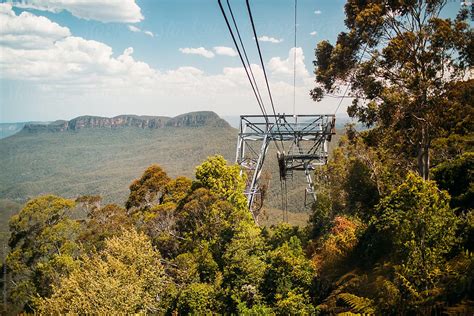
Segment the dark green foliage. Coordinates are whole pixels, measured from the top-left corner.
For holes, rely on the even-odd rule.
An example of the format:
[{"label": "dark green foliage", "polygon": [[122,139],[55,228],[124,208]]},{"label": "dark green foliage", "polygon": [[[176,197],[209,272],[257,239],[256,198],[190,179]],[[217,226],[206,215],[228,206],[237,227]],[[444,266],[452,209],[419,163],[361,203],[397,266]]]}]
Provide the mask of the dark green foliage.
[{"label": "dark green foliage", "polygon": [[346,191],[348,195],[348,201],[347,206],[351,213],[358,215],[365,220],[368,220],[372,215],[374,206],[379,202],[379,193],[375,182],[371,178],[371,172],[368,166],[364,164],[361,160],[353,160],[349,167],[346,184]]},{"label": "dark green foliage", "polygon": [[268,302],[278,302],[289,298],[297,294],[304,300],[308,299],[309,292],[315,275],[315,270],[310,260],[307,259],[301,247],[301,242],[296,236],[290,238],[289,242],[285,242],[280,246],[273,250],[268,254],[269,258],[269,264],[265,276],[264,291],[267,295]]},{"label": "dark green foliage", "polygon": [[[361,133],[350,127],[327,165],[317,172],[316,182],[319,200],[314,206],[308,229],[313,239],[307,249],[318,271],[316,280],[318,309],[326,313],[435,314],[472,310],[471,255],[474,232],[472,205],[473,94],[472,63],[472,33],[468,20],[468,12],[462,8],[455,19],[444,18],[440,13],[447,1],[367,1],[349,0],[345,6],[347,30],[340,33],[335,44],[324,41],[317,43],[315,69],[317,86],[311,93],[314,100],[320,101],[325,93],[338,94],[337,86],[342,80],[350,85],[350,95],[354,98],[347,113],[372,129]],[[437,182],[427,181],[430,174]],[[413,174],[416,169],[422,178]]]},{"label": "dark green foliage", "polygon": [[381,235],[388,236],[392,243],[390,258],[401,264],[400,273],[420,291],[432,286],[436,283],[439,276],[436,271],[443,265],[446,256],[450,251],[456,241],[455,233],[458,220],[449,205],[449,196],[443,191],[439,191],[434,182],[425,181],[413,174],[409,174],[405,182],[387,197],[383,199],[377,207],[378,216],[374,220],[374,224]]},{"label": "dark green foliage", "polygon": [[[457,310],[470,308],[473,260],[471,253],[462,248],[472,240],[474,223],[471,212],[464,212],[459,219],[449,205],[449,194],[439,190],[434,181],[426,181],[410,172],[405,179],[390,181],[389,164],[384,165],[381,161],[391,161],[363,144],[363,139],[357,133],[349,134],[349,142],[343,143],[326,168],[333,171],[330,177],[319,178],[321,190],[307,229],[282,224],[262,229],[255,225],[248,211],[242,207],[243,192],[234,188],[241,188],[244,180],[219,157],[211,157],[201,166],[198,181],[193,182],[185,177],[170,179],[159,166],[146,169],[134,192],[140,202],[131,213],[117,205],[100,206],[98,197],[80,197],[76,202],[89,213],[86,220],[71,219],[67,210],[74,202],[51,196],[41,197],[32,201],[11,221],[12,237],[8,262],[11,276],[17,285],[10,289],[10,299],[27,304],[24,310],[65,310],[71,288],[78,279],[87,295],[85,280],[97,278],[97,282],[106,282],[107,291],[114,292],[114,288],[107,286],[112,280],[123,280],[120,271],[126,271],[127,262],[118,263],[107,254],[106,244],[113,240],[119,248],[122,230],[138,229],[139,233],[134,235],[148,251],[150,261],[160,259],[163,268],[157,277],[165,280],[154,291],[161,292],[158,302],[155,295],[147,296],[147,305],[169,313],[177,312],[181,314],[237,313],[247,315],[271,314],[286,315],[311,315],[319,311],[325,313],[404,313],[419,310]],[[139,282],[155,282],[157,278],[150,278],[136,269],[132,287],[149,293]],[[100,263],[100,273],[88,273],[93,262]],[[137,304],[141,298],[125,295],[127,304]],[[115,309],[114,301],[104,297],[103,304]],[[130,242],[125,248],[132,254],[139,250]],[[115,275],[108,272],[116,263],[120,268]],[[219,163],[218,172],[212,170],[213,163]],[[80,307],[80,299],[76,299],[73,306]],[[343,197],[335,204],[332,197]]]},{"label": "dark green foliage", "polygon": [[[87,218],[69,216],[75,202],[53,196],[44,196],[32,200],[10,221],[11,239],[7,263],[12,286],[8,297],[26,311],[49,313],[66,313],[73,310],[88,314],[100,305],[100,313],[119,313],[285,315],[343,314],[409,315],[472,314],[474,274],[474,216],[472,210],[472,102],[473,80],[464,80],[463,71],[472,66],[472,31],[466,22],[466,11],[454,20],[439,18],[438,13],[445,1],[368,1],[350,0],[345,5],[347,31],[339,34],[335,46],[325,40],[316,47],[316,79],[319,85],[310,94],[319,101],[325,92],[337,93],[336,84],[342,80],[350,81],[354,100],[348,112],[373,129],[360,132],[350,126],[327,164],[316,171],[315,180],[318,198],[305,230],[285,223],[263,228],[256,225],[246,207],[245,182],[237,166],[229,165],[222,156],[209,157],[196,169],[194,181],[185,177],[171,178],[160,166],[152,165],[130,187],[130,195],[125,208],[111,203],[101,208],[98,196],[86,196],[76,199],[77,209],[87,214]],[[140,144],[130,156],[117,154],[126,150],[119,146],[109,152],[100,147],[102,158],[123,158],[132,164],[151,153],[158,155],[167,163],[195,150],[202,154],[203,144],[210,139],[200,129],[189,129],[184,135],[201,136],[204,141],[191,144],[185,136],[172,144]],[[169,175],[186,174],[191,176],[190,163],[176,167]],[[123,129],[115,144],[130,140]],[[97,160],[97,149],[81,153]],[[434,165],[431,174],[436,181],[427,180],[430,163]],[[82,131],[63,139],[80,139]],[[18,139],[27,143],[28,136],[18,134]],[[17,146],[9,141],[4,141],[7,149]],[[54,184],[60,187],[66,182],[58,180]],[[72,167],[75,155],[69,152]],[[360,53],[367,55],[358,63]],[[90,168],[88,177],[98,169]],[[269,188],[269,197],[277,195]]]},{"label": "dark green foliage", "polygon": [[447,190],[451,197],[451,206],[454,208],[459,208],[464,211],[474,208],[474,153],[468,152],[452,160],[444,162],[437,166],[433,171],[433,178],[437,183],[440,189]]},{"label": "dark green foliage", "polygon": [[308,241],[308,238],[306,230],[302,229],[298,226],[293,226],[287,223],[281,223],[270,227],[271,228],[269,236],[266,236],[268,244],[274,249],[282,245],[286,242],[289,242],[292,237],[297,237],[301,242],[304,249]]},{"label": "dark green foliage", "polygon": [[328,228],[332,219],[332,202],[329,196],[323,193],[318,193],[316,202],[312,205],[312,213],[309,220],[308,226],[310,238],[314,239],[319,237],[327,232]]},{"label": "dark green foliage", "polygon": [[460,237],[462,241],[461,246],[462,247],[470,251],[474,251],[474,211],[470,210],[471,211],[464,213],[466,214],[461,215],[460,232]]},{"label": "dark green foliage", "polygon": [[250,308],[257,304],[261,304],[263,299],[261,289],[265,272],[268,266],[266,260],[267,259],[266,246],[264,240],[260,235],[260,229],[249,223],[242,223],[238,228],[233,238],[229,243],[223,256],[224,278],[224,283],[231,298],[235,305],[244,304]]},{"label": "dark green foliage", "polygon": [[[434,181],[427,181],[412,173],[401,179],[399,174],[390,173],[389,168],[394,162],[383,150],[372,150],[358,143],[359,135],[347,135],[356,142],[340,149],[341,153],[335,154],[327,166],[336,173],[320,181],[321,194],[310,221],[309,231],[315,232],[307,250],[312,255],[318,274],[316,285],[319,310],[327,312],[362,312],[365,306],[377,314],[414,312],[419,310],[440,312],[450,305],[470,309],[471,291],[470,255],[463,249],[472,249],[473,233],[472,211],[457,212],[451,207],[449,194],[439,189]],[[444,175],[461,166],[464,174],[458,176],[465,191],[467,187],[464,180],[472,168],[466,166],[466,153],[463,160],[455,159],[439,165]],[[373,202],[368,203],[359,197],[370,196],[365,190],[369,186],[363,182],[372,184]],[[336,207],[327,196],[337,196],[344,197],[345,202]],[[348,159],[343,156],[344,151],[359,159]],[[357,218],[362,219],[367,225],[357,224]],[[344,217],[340,214],[352,214],[356,218]],[[351,166],[356,166],[358,172],[352,172]],[[354,205],[365,205],[361,208],[354,208]],[[380,191],[382,198],[377,197]],[[385,165],[379,163],[385,160]]]}]

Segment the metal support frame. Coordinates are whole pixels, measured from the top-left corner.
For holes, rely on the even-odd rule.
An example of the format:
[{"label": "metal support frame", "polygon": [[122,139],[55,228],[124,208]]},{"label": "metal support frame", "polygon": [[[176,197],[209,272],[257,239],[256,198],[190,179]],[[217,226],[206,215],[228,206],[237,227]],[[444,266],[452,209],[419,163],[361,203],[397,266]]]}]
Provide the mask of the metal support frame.
[{"label": "metal support frame", "polygon": [[253,208],[255,198],[259,193],[259,180],[269,146],[272,141],[278,146],[278,159],[280,171],[280,180],[284,181],[287,177],[292,175],[294,171],[304,171],[308,185],[305,192],[305,206],[307,194],[316,199],[311,173],[316,166],[326,164],[328,156],[328,144],[335,132],[335,115],[290,115],[281,114],[276,115],[241,115],[236,154],[236,162],[241,168],[241,174],[246,173],[247,181],[245,193],[250,211],[256,220]]}]

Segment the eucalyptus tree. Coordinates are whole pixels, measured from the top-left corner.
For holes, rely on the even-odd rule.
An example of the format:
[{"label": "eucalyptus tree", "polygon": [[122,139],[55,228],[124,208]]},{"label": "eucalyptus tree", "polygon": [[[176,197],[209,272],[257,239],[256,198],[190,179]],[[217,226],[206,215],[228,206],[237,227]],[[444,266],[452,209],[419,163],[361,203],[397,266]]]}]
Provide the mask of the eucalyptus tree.
[{"label": "eucalyptus tree", "polygon": [[462,7],[454,19],[444,17],[443,10],[446,6],[448,0],[348,0],[345,6],[345,23],[347,30],[339,34],[335,46],[328,41],[319,42],[315,51],[316,59],[315,63],[316,86],[310,93],[314,101],[320,101],[325,94],[335,94],[345,84],[353,101],[348,108],[348,114],[368,126],[375,126],[380,135],[378,144],[391,149],[396,156],[406,159],[411,167],[417,170],[424,179],[428,179],[430,163],[429,151],[432,141],[439,131],[440,115],[450,105],[448,96],[453,82],[465,81],[472,76],[473,52],[473,31],[469,24],[469,13],[466,7]]}]

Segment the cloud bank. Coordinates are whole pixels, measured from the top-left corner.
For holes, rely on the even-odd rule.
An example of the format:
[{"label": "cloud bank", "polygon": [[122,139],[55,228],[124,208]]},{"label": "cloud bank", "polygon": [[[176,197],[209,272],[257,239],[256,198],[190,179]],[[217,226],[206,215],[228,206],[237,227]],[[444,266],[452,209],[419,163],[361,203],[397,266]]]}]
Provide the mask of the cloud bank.
[{"label": "cloud bank", "polygon": [[88,20],[95,20],[103,22],[110,22],[133,23],[139,22],[144,19],[140,7],[136,4],[135,0],[114,0],[110,1],[96,0],[23,0],[11,2],[13,5],[20,8],[26,8],[52,12],[57,13],[63,11],[68,11],[75,17]]},{"label": "cloud bank", "polygon": [[[301,46],[296,48],[291,48],[288,55],[288,58],[284,59],[279,57],[275,57],[271,58],[268,64],[268,67],[272,74],[280,76],[293,76],[295,69],[296,71],[296,76],[304,79],[309,77],[309,73],[304,63],[305,58]],[[294,62],[296,58],[296,63]]]},{"label": "cloud bank", "polygon": [[[134,58],[134,50],[131,46],[116,55],[108,44],[72,35],[70,30],[46,18],[25,12],[16,15],[10,4],[0,4],[0,71],[3,84],[2,110],[3,120],[49,120],[61,118],[65,119],[85,114],[109,116],[126,113],[165,115],[173,115],[196,110],[212,110],[220,114],[233,115],[244,113],[257,114],[259,111],[243,67],[226,67],[215,73],[207,73],[197,67],[183,66],[169,70],[160,70]],[[314,113],[315,102],[310,101],[308,94],[313,81],[304,65],[304,56],[301,47],[288,51],[288,58],[273,57],[267,64],[272,92],[278,112],[289,112],[292,105],[293,87],[292,80],[294,51],[297,57],[296,64],[298,83],[296,89],[297,101],[300,106]],[[231,47],[215,46],[213,52],[202,47],[179,49],[183,54],[196,54],[209,58],[219,55],[235,57],[235,51]],[[265,87],[261,66],[251,65],[260,87]],[[19,87],[9,92],[8,80],[22,83]]]}]

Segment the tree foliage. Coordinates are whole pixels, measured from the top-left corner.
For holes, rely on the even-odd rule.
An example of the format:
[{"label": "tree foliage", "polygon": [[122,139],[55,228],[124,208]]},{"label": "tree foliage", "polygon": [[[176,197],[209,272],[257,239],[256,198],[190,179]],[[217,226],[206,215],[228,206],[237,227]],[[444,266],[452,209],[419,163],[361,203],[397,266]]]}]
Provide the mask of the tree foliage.
[{"label": "tree foliage", "polygon": [[[316,79],[319,85],[312,92],[313,99],[320,100],[324,93],[337,93],[337,86],[344,81],[349,82],[354,99],[348,113],[371,128],[361,131],[350,125],[326,164],[315,171],[315,186],[318,198],[311,211],[308,226],[304,228],[284,224],[262,228],[256,224],[262,203],[257,201],[257,213],[250,214],[244,192],[246,178],[237,165],[228,165],[222,156],[209,157],[196,168],[195,181],[184,177],[170,178],[159,165],[151,165],[130,186],[130,195],[124,205],[110,204],[101,207],[99,196],[83,196],[73,201],[53,196],[39,197],[28,202],[20,213],[11,219],[11,249],[7,259],[10,301],[18,304],[19,310],[44,314],[233,314],[256,315],[373,314],[390,315],[460,313],[473,314],[473,266],[474,216],[472,210],[472,96],[474,82],[465,74],[472,66],[472,30],[468,27],[466,12],[462,10],[455,20],[439,17],[445,1],[369,1],[349,0],[345,7],[347,32],[340,33],[334,46],[326,40],[316,46]],[[73,217],[68,210],[79,204]],[[428,173],[436,181],[428,181]],[[263,182],[262,196],[267,188]]]},{"label": "tree foliage", "polygon": [[413,174],[409,174],[405,182],[380,202],[377,208],[379,213],[374,224],[381,234],[389,238],[393,246],[391,255],[396,258],[395,260],[401,263],[400,272],[408,280],[420,290],[434,285],[439,276],[438,271],[456,241],[456,227],[458,220],[449,205],[449,195],[443,191],[439,192],[434,182],[426,181]]},{"label": "tree foliage", "polygon": [[245,209],[247,204],[245,196],[243,194],[245,187],[245,180],[244,176],[240,174],[240,168],[236,165],[229,166],[223,157],[218,155],[207,159],[206,161],[196,168],[196,178],[204,187],[208,188],[211,192],[223,197],[237,208]]},{"label": "tree foliage", "polygon": [[[318,198],[308,227],[303,229],[286,224],[262,228],[257,226],[243,203],[243,193],[234,191],[244,187],[244,182],[237,170],[218,157],[211,157],[198,167],[196,181],[181,177],[170,179],[158,165],[144,171],[143,183],[147,198],[129,210],[113,203],[102,207],[92,200],[91,207],[83,206],[89,201],[86,197],[77,201],[87,210],[87,218],[75,219],[68,214],[75,202],[53,196],[40,197],[31,201],[11,221],[11,249],[7,261],[12,283],[9,295],[11,301],[18,302],[23,310],[47,314],[131,313],[142,314],[189,314],[304,315],[340,313],[399,314],[427,311],[470,310],[473,259],[468,247],[473,235],[474,221],[470,210],[452,210],[448,193],[439,189],[434,181],[426,181],[412,173],[391,174],[397,165],[385,151],[368,146],[372,139],[371,131],[359,133],[350,128],[328,163],[317,175]],[[454,194],[463,194],[470,180],[462,182],[462,191],[451,189],[454,177],[470,170],[466,153],[461,159],[453,159],[433,171],[439,184]],[[218,172],[213,172],[213,165],[217,166]]]},{"label": "tree foliage", "polygon": [[125,205],[127,210],[134,208],[138,208],[149,209],[152,205],[161,203],[164,195],[166,186],[170,180],[166,173],[162,169],[159,165],[152,165],[146,169],[141,178],[134,180],[130,186],[130,195]]},{"label": "tree foliage", "polygon": [[38,312],[48,314],[93,314],[97,313],[112,314],[121,313],[132,314],[163,313],[167,306],[166,299],[168,283],[163,266],[160,261],[161,255],[154,250],[148,237],[133,230],[122,232],[121,236],[116,236],[106,239],[104,250],[81,258],[79,263],[66,278],[62,279],[59,285],[54,287],[53,294],[48,298],[39,298],[36,303]]},{"label": "tree foliage", "polygon": [[301,242],[298,238],[293,236],[289,242],[285,242],[280,246],[273,250],[269,254],[269,261],[270,265],[266,272],[264,288],[267,295],[267,299],[271,302],[276,302],[287,299],[297,294],[299,295],[293,299],[302,299],[307,302],[309,293],[315,274],[315,270],[312,263],[305,255],[301,246]]},{"label": "tree foliage", "polygon": [[122,229],[129,229],[133,227],[133,222],[127,214],[125,209],[115,204],[108,204],[101,208],[94,208],[88,213],[87,222],[80,235],[79,239],[85,247],[90,246],[96,249],[102,249],[106,238],[109,238],[120,233]]},{"label": "tree foliage", "polygon": [[393,150],[395,155],[401,155],[409,160],[416,156],[416,168],[424,178],[428,178],[430,165],[429,152],[432,140],[442,132],[443,112],[450,100],[449,96],[453,88],[453,82],[463,81],[473,65],[472,41],[473,31],[469,26],[467,9],[462,9],[454,20],[441,17],[441,12],[446,4],[445,0],[427,1],[367,1],[349,0],[345,6],[347,32],[340,32],[335,45],[325,41],[320,42],[316,49],[315,71],[317,86],[311,93],[313,99],[320,101],[325,93],[337,93],[337,85],[342,82],[350,83],[353,101],[348,110],[350,116],[369,126],[376,125],[385,135],[381,144]]},{"label": "tree foliage", "polygon": [[10,227],[11,235],[9,243],[11,250],[6,259],[6,263],[10,271],[13,285],[10,289],[10,299],[14,304],[27,310],[32,310],[31,300],[38,295],[46,296],[51,294],[51,287],[59,282],[60,278],[75,266],[75,259],[80,253],[80,247],[77,240],[80,230],[80,224],[68,218],[67,211],[74,206],[74,201],[48,195],[30,200],[20,212],[12,217],[10,221]]},{"label": "tree foliage", "polygon": [[448,191],[452,198],[451,201],[451,206],[455,208],[459,208],[464,211],[474,209],[474,152],[467,152],[456,158],[442,163],[440,163],[433,171],[433,178],[441,189]]},{"label": "tree foliage", "polygon": [[242,223],[237,229],[232,239],[229,243],[223,256],[224,264],[224,280],[233,301],[238,305],[239,303],[244,304],[249,308],[262,303],[262,286],[265,272],[267,268],[266,247],[264,239],[262,238],[260,229],[249,223]]}]

